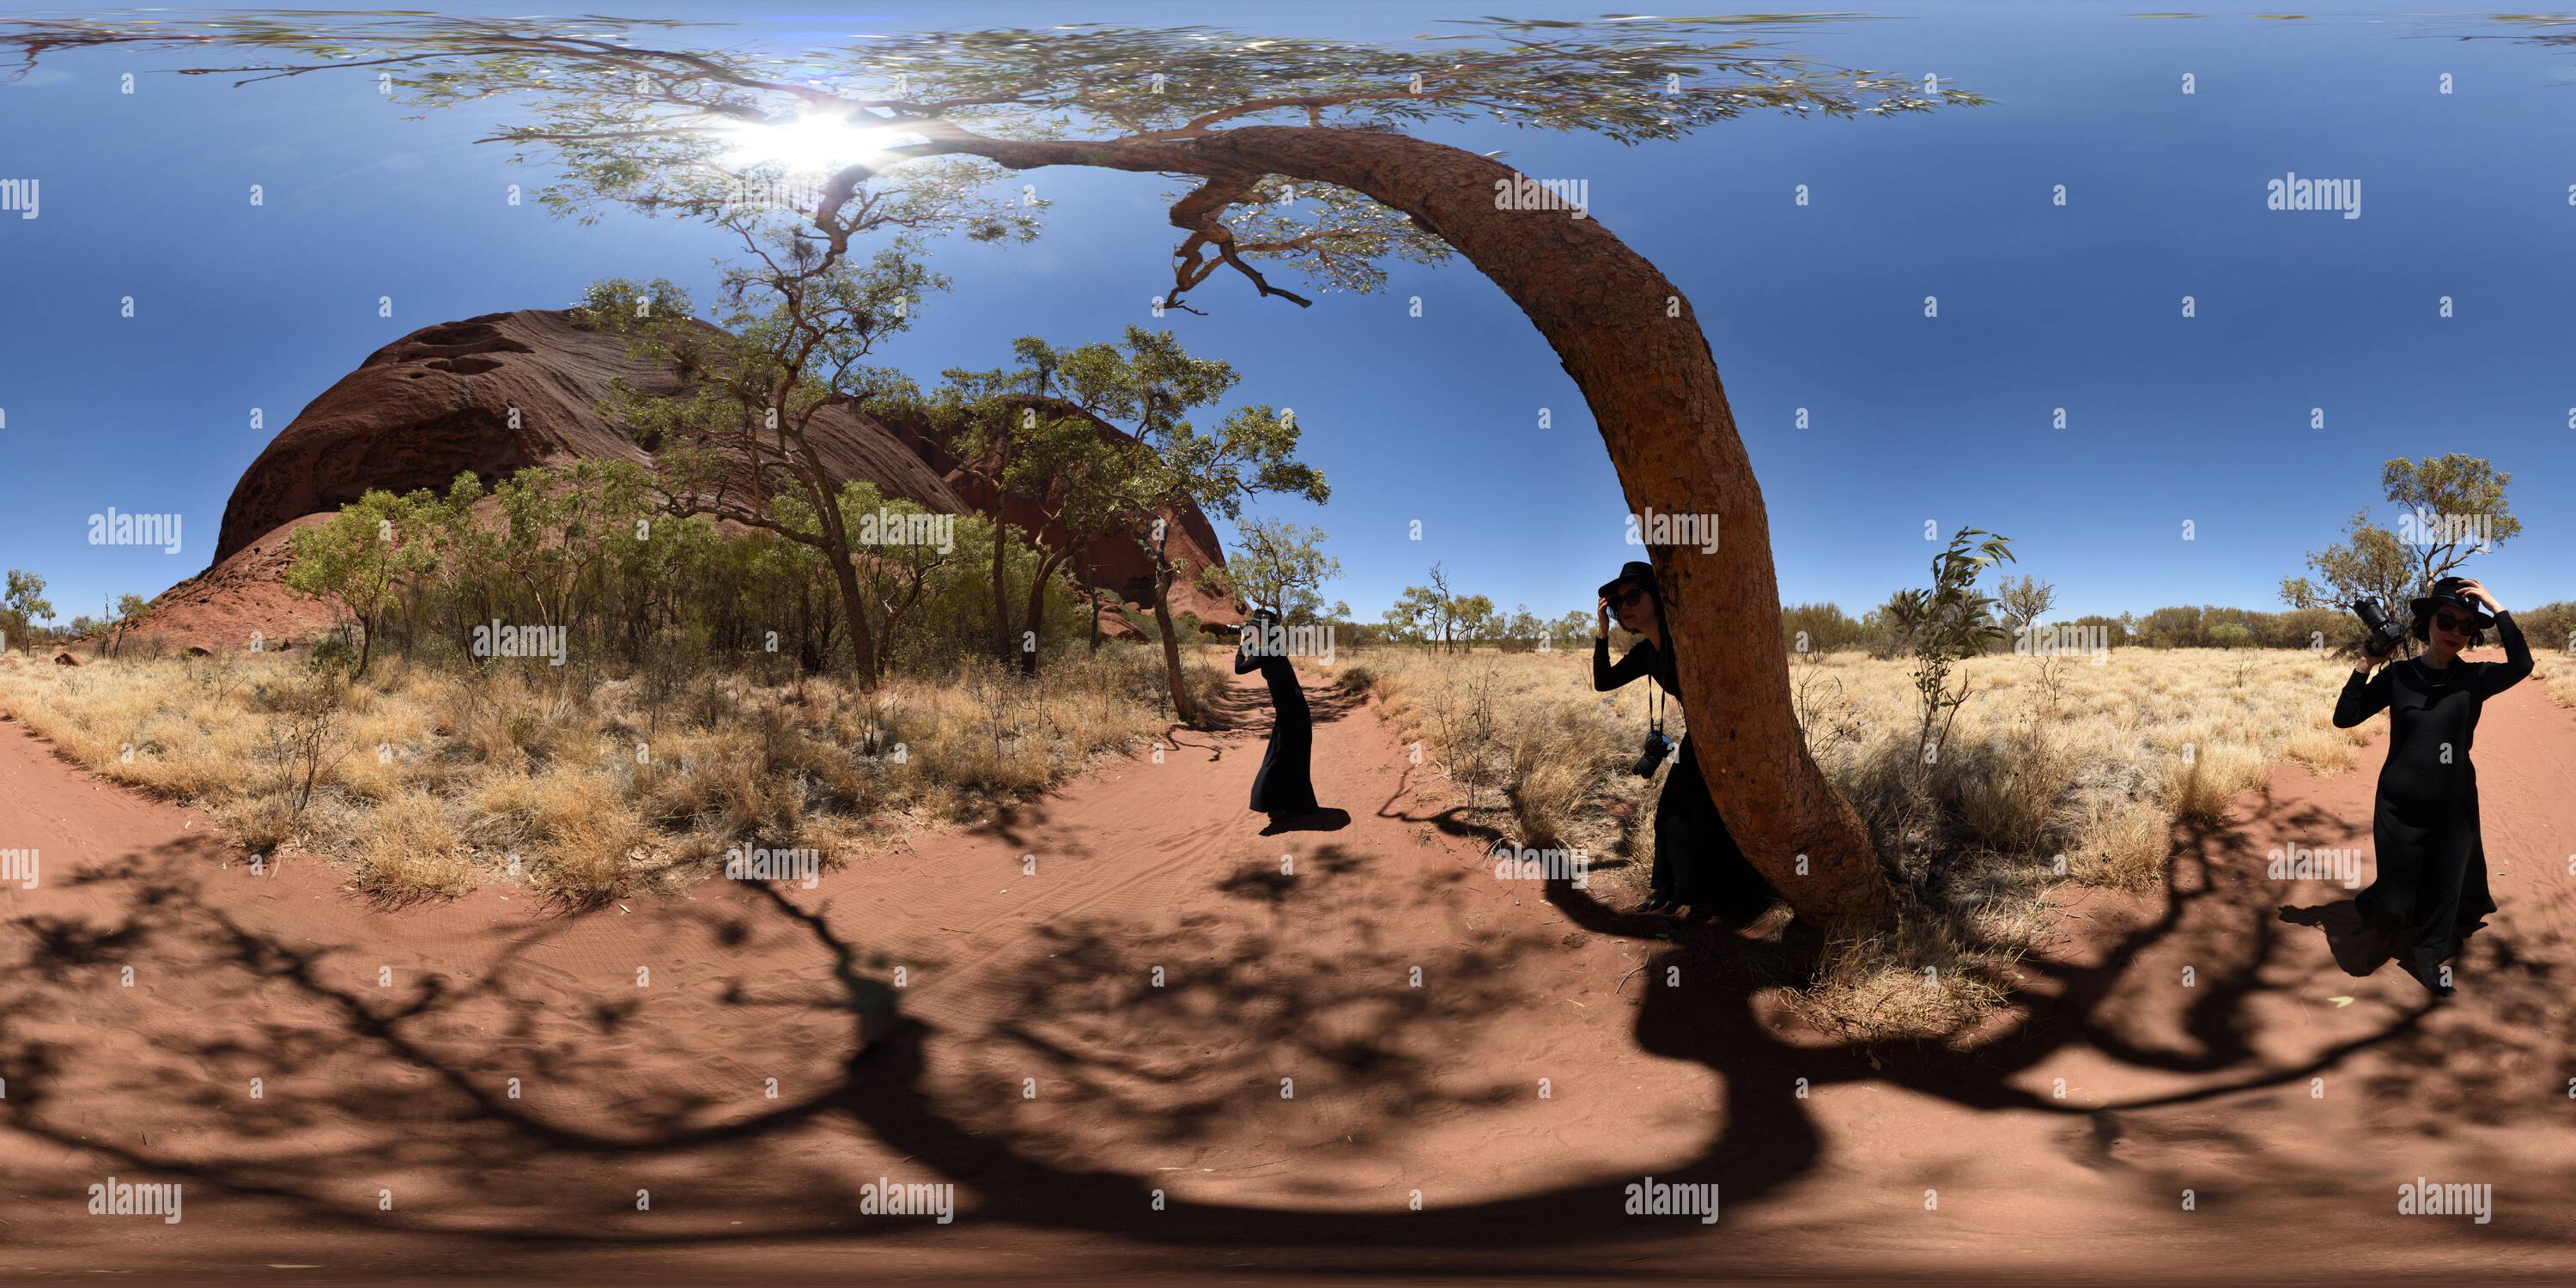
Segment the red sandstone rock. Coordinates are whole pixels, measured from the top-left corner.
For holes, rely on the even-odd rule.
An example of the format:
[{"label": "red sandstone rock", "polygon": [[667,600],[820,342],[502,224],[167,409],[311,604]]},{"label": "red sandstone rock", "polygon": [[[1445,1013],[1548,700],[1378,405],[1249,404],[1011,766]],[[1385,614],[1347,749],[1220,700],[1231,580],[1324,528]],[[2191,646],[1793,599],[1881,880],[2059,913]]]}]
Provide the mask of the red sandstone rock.
[{"label": "red sandstone rock", "polygon": [[[282,586],[289,532],[374,489],[444,491],[459,473],[473,471],[488,485],[518,469],[586,457],[647,462],[648,452],[596,410],[618,376],[647,393],[677,390],[676,376],[628,357],[618,336],[581,329],[566,311],[522,309],[425,328],[381,348],[305,408],[258,456],[238,481],[224,514],[212,567],[156,598],[153,617],[137,636],[224,650],[249,648],[255,631],[272,650],[327,627],[329,609]],[[991,497],[960,494],[977,491],[915,427],[891,428],[851,409],[821,412],[812,433],[827,469],[840,481],[871,481],[884,493],[945,513],[992,512]],[[1173,611],[1194,613],[1209,627],[1238,625],[1243,617],[1233,604],[1194,588],[1195,568],[1224,559],[1209,521],[1194,509],[1178,517]],[[1070,561],[1076,576],[1087,561],[1093,583],[1141,606],[1150,594],[1150,563],[1133,540],[1120,536],[1095,543]],[[1051,629],[1087,629],[1087,623],[1051,623]],[[1014,501],[1010,521],[1028,517]]]}]

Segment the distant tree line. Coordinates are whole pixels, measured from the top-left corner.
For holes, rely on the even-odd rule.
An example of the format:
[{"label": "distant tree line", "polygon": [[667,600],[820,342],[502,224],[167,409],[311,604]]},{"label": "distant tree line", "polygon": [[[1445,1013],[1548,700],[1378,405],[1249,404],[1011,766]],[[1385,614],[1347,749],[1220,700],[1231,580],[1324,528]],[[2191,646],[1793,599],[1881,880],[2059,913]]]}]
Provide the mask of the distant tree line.
[{"label": "distant tree line", "polygon": [[[2113,615],[2087,614],[2053,619],[2031,609],[2035,587],[2042,603],[2052,600],[2054,587],[2028,579],[2004,582],[1977,621],[2001,633],[1986,638],[1982,651],[2008,654],[2025,625],[2103,640],[2112,648],[2257,648],[2350,650],[2364,637],[2358,617],[2346,610],[2321,606],[2272,611],[2213,605],[2179,605]],[[1377,624],[1351,621],[1346,604],[1316,618],[1331,622],[1343,644],[1411,644],[1443,651],[1588,648],[1596,620],[1592,610],[1576,609],[1554,618],[1539,617],[1525,606],[1499,613],[1487,596],[1461,594],[1448,587],[1446,574],[1434,568],[1431,585],[1408,587]],[[1895,602],[1902,593],[1856,618],[1832,601],[1785,604],[1781,610],[1781,646],[1793,652],[1861,651],[1883,659],[1911,651]],[[2518,608],[2515,615],[2537,649],[2576,650],[2576,602],[2561,601]]]},{"label": "distant tree line", "polygon": [[[2038,622],[2040,628],[2087,632],[2086,637],[2106,639],[2111,647],[2178,648],[2354,648],[2364,635],[2359,620],[2352,612],[2322,607],[2269,611],[2210,605],[2182,605],[2114,616],[2091,614]],[[1833,603],[1792,604],[1783,608],[1783,648],[1820,651],[1856,649],[1885,658],[1905,651],[1883,608],[1855,620]],[[2560,601],[2516,610],[2516,619],[2538,648],[2576,649],[2576,602]],[[2006,636],[1987,651],[2011,652],[2014,639],[2008,627]],[[2006,625],[2000,613],[1995,624]]]}]

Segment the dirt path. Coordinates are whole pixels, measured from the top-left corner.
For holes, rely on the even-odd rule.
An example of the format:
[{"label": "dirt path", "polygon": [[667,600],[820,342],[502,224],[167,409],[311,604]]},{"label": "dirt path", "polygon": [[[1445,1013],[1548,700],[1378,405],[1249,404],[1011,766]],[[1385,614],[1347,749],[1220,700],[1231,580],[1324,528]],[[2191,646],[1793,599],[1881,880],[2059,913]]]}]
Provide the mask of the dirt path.
[{"label": "dirt path", "polygon": [[[2395,968],[2352,980],[2328,952],[2343,889],[2264,877],[2272,845],[2367,846],[2368,795],[2382,745],[2333,780],[2287,769],[2222,826],[2180,837],[2170,899],[2071,898],[2064,948],[2026,964],[2031,1015],[1965,1050],[1848,1050],[1786,1024],[1741,952],[1672,944],[1670,922],[1610,912],[1583,890],[1502,879],[1373,711],[1316,689],[1318,797],[1351,815],[1343,828],[1265,836],[1244,804],[1268,713],[1259,689],[1238,683],[1221,705],[1235,732],[1181,733],[1159,762],[1140,754],[986,826],[837,869],[813,891],[709,882],[683,898],[567,915],[500,891],[388,913],[354,901],[318,863],[255,874],[192,813],[94,782],[10,724],[0,734],[0,845],[39,849],[40,885],[0,891],[1,1269],[322,1283],[420,1276],[733,1283],[774,1278],[1211,1278],[1317,1267],[1445,1272],[1978,1274],[1990,1265],[2220,1279],[2388,1274],[2429,1265],[2483,1276],[2576,1269],[2566,1005],[2576,821],[2576,718],[2527,685],[2490,706],[2478,749],[2499,915],[2471,944],[2459,999],[2434,1011]],[[844,967],[904,972],[904,1031],[855,1062]],[[2493,1185],[2494,1219],[2397,1216],[2396,1185],[2416,1178]],[[86,1188],[109,1179],[183,1183],[185,1220],[85,1214]],[[1721,1221],[1623,1214],[1624,1187],[1645,1179],[1722,1185]],[[955,1221],[860,1213],[861,1187],[880,1180],[956,1185]]]}]

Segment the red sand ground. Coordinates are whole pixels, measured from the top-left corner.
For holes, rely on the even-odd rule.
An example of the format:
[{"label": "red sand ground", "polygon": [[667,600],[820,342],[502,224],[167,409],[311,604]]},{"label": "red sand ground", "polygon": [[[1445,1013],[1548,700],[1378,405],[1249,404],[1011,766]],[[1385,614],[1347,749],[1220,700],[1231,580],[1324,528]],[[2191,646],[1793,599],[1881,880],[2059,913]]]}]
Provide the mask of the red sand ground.
[{"label": "red sand ground", "polygon": [[[2576,719],[2531,684],[2490,705],[2478,747],[2498,917],[2471,943],[2458,1000],[2437,1007],[2392,965],[2357,980],[2336,968],[2325,932],[2351,920],[2346,889],[2265,879],[2272,845],[2363,846],[2380,742],[2356,770],[2324,781],[2288,768],[2221,826],[2178,835],[2168,898],[2068,897],[2064,945],[2024,963],[2026,1010],[1963,1049],[1845,1046],[1788,1022],[1733,947],[1671,943],[1674,923],[1611,911],[1582,890],[1500,879],[1372,710],[1316,690],[1318,795],[1353,816],[1344,830],[1263,837],[1243,806],[1267,710],[1255,687],[1229,693],[1237,733],[1183,733],[1159,766],[1140,755],[987,826],[827,874],[816,891],[707,882],[690,897],[568,913],[500,889],[404,910],[369,908],[316,862],[255,874],[196,814],[93,781],[13,725],[0,733],[0,844],[40,849],[41,885],[0,891],[0,1275],[260,1283],[469,1282],[1240,1281],[1507,1274],[1529,1283],[1635,1277],[2365,1280],[2414,1272],[2477,1280],[2576,1272],[2576,1066],[2565,1043],[2576,810]],[[905,964],[904,1030],[857,1060],[835,964],[846,952]],[[109,1179],[183,1183],[184,1221],[85,1214],[87,1187]],[[1643,1179],[1721,1184],[1722,1220],[1623,1215],[1624,1186]],[[956,1221],[859,1214],[859,1187],[879,1179],[956,1184]],[[2397,1215],[2397,1186],[2417,1178],[2493,1185],[2494,1219]]]}]

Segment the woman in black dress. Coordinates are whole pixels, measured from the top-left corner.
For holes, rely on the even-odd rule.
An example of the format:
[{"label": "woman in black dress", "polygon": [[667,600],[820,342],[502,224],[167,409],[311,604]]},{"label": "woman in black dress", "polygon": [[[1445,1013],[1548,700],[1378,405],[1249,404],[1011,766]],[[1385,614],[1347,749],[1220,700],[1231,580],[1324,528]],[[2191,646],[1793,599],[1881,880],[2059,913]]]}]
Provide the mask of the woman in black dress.
[{"label": "woman in black dress", "polygon": [[1269,815],[1274,828],[1319,811],[1311,780],[1312,724],[1310,710],[1285,649],[1285,640],[1276,611],[1257,608],[1244,631],[1233,670],[1237,675],[1258,669],[1267,684],[1274,710],[1274,726],[1263,761],[1252,786],[1250,809]]},{"label": "woman in black dress", "polygon": [[[2474,579],[2445,577],[2413,603],[2413,635],[2427,646],[2423,656],[2369,675],[2388,656],[2365,653],[2339,696],[2332,723],[2350,728],[2384,708],[2391,716],[2390,748],[2378,783],[2374,819],[2377,879],[2355,899],[2362,920],[2399,958],[2401,967],[2438,996],[2455,992],[2444,964],[2496,908],[2489,892],[2482,843],[2475,769],[2469,754],[2483,702],[2530,675],[2533,657],[2511,615]],[[2503,662],[2462,662],[2459,652],[2478,643],[2492,624],[2508,654]],[[2479,601],[2494,611],[2491,617],[2476,608]]]},{"label": "woman in black dress", "polygon": [[[1744,856],[1726,828],[1696,763],[1694,740],[1686,730],[1657,802],[1654,819],[1655,855],[1650,877],[1650,893],[1638,911],[1660,912],[1687,905],[1696,914],[1716,913],[1730,923],[1747,923],[1777,902],[1778,894]],[[1618,578],[1600,588],[1599,618],[1593,654],[1593,682],[1596,691],[1613,691],[1644,675],[1679,703],[1683,698],[1650,563],[1631,561],[1624,565]],[[1608,618],[1614,612],[1623,628],[1646,637],[1614,665],[1609,661]]]}]

